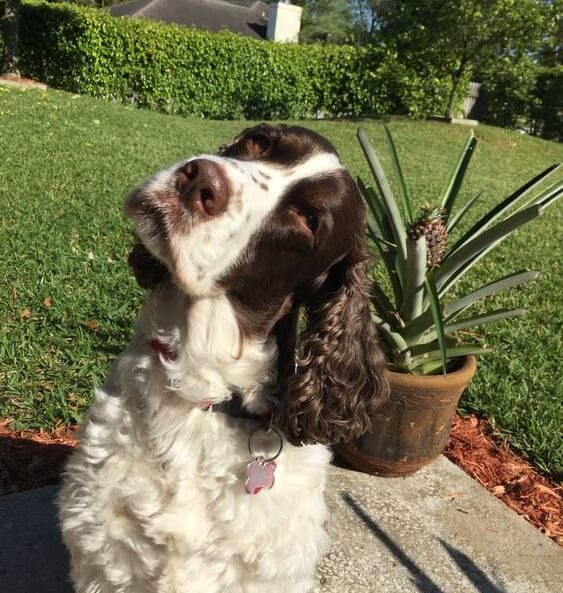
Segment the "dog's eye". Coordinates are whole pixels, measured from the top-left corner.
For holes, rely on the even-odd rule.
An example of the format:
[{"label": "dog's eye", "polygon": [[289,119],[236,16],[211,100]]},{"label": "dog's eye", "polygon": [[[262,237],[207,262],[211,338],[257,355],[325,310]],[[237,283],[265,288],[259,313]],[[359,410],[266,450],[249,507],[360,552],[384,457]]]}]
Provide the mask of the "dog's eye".
[{"label": "dog's eye", "polygon": [[318,219],[315,213],[308,212],[310,213],[304,212],[294,207],[290,207],[288,211],[296,221],[298,225],[302,227],[308,231],[314,234],[318,226]]},{"label": "dog's eye", "polygon": [[248,152],[252,155],[256,157],[260,156],[269,150],[271,146],[271,142],[269,138],[263,134],[257,133],[249,136],[246,140],[246,147]]}]

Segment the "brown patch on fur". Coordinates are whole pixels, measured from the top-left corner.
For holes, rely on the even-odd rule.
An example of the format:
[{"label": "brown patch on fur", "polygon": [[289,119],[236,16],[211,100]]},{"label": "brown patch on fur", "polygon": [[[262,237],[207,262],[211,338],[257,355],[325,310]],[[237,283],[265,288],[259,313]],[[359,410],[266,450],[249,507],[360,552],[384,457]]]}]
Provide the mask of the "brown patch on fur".
[{"label": "brown patch on fur", "polygon": [[356,238],[354,246],[345,259],[332,267],[320,288],[305,304],[307,327],[299,342],[296,374],[289,376],[280,423],[288,439],[295,444],[307,444],[318,443],[333,444],[358,438],[369,428],[374,410],[387,398],[388,388],[384,375],[385,358],[378,344],[369,308],[369,279],[367,273],[367,251],[364,240],[361,235]]}]

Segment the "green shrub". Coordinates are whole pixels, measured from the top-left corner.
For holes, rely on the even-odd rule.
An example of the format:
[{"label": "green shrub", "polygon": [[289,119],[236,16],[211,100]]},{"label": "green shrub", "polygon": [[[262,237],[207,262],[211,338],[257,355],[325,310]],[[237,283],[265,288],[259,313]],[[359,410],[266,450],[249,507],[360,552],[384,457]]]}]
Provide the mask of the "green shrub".
[{"label": "green shrub", "polygon": [[531,109],[531,115],[532,129],[534,133],[550,140],[563,141],[563,66],[559,65],[551,68],[543,68],[539,70],[537,81],[534,93],[534,99]]},{"label": "green shrub", "polygon": [[526,126],[529,119],[530,108],[537,77],[537,67],[530,58],[524,58],[514,63],[508,57],[504,57],[488,67],[487,71],[478,73],[478,79],[482,84],[481,88],[485,98],[486,104],[485,112],[481,118],[485,123],[505,127]]},{"label": "green shrub", "polygon": [[43,81],[56,88],[170,113],[225,119],[281,119],[317,116],[352,117],[375,116],[391,113],[421,116],[428,112],[441,112],[446,99],[448,80],[437,76],[419,75],[404,65],[389,50],[379,47],[282,44],[255,40],[230,33],[214,33],[134,19],[111,17],[107,12],[68,4],[37,2],[23,4],[21,28],[21,68],[24,75]]}]

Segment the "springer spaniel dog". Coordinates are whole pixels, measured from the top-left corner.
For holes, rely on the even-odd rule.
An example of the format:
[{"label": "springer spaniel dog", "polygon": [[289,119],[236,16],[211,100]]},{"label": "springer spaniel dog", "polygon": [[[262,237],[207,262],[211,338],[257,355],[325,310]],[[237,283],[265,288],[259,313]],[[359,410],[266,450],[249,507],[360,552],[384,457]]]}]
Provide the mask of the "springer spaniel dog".
[{"label": "springer spaniel dog", "polygon": [[67,465],[59,503],[63,536],[71,557],[71,574],[76,593],[309,593],[317,563],[327,548],[327,511],[323,497],[331,444],[355,439],[367,429],[373,411],[386,395],[383,354],[375,338],[369,309],[364,207],[354,181],[343,167],[333,146],[319,134],[297,126],[260,125],[245,131],[215,155],[194,156],[152,176],[128,197],[123,210],[133,221],[138,242],[129,259],[140,285],[151,289],[139,315],[133,340],[112,367],[107,383],[98,391],[80,432],[80,443]]}]

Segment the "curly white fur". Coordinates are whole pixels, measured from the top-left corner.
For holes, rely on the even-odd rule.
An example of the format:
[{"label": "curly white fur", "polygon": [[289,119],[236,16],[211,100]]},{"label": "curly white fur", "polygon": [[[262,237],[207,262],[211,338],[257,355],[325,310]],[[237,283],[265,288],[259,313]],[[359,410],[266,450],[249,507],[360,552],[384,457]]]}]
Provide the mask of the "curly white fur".
[{"label": "curly white fur", "polygon": [[[275,376],[277,352],[274,340],[243,337],[231,303],[216,281],[245,252],[250,240],[290,186],[297,182],[343,168],[335,153],[314,152],[291,168],[206,155],[221,167],[232,193],[226,213],[203,221],[182,206],[175,188],[176,173],[188,160],[153,176],[129,197],[125,208],[145,246],[168,267],[181,289],[168,282],[150,294],[140,315],[134,339],[114,365],[106,385],[98,391],[80,433],[80,444],[67,465],[59,506],[64,540],[71,554],[71,576],[77,593],[306,593],[311,589],[315,566],[328,543],[324,525],[327,515],[323,497],[326,467],[331,453],[321,445],[294,447],[286,442],[278,460],[274,487],[255,496],[247,494],[245,486],[249,436],[259,423],[204,410],[197,404],[224,401],[236,390],[249,410],[260,414],[270,408]],[[278,444],[265,436],[253,440],[254,453],[269,456]],[[154,352],[150,342],[156,339],[176,354],[173,358]]]},{"label": "curly white fur", "polygon": [[[220,295],[191,300],[170,284],[152,293],[140,314],[134,339],[117,361],[105,386],[99,391],[80,432],[80,445],[68,464],[59,503],[64,540],[71,554],[71,575],[77,593],[307,593],[311,588],[315,566],[328,543],[324,525],[327,515],[323,494],[329,450],[319,445],[295,448],[286,442],[277,463],[275,487],[252,497],[244,489],[246,466],[249,461],[248,437],[257,423],[203,410],[196,405],[203,400],[220,401],[237,388],[250,408],[265,409],[271,388],[276,351],[273,341],[243,340],[227,297]],[[177,359],[170,361],[151,350],[150,340],[155,337],[175,350]],[[271,443],[256,444],[267,453]]]}]

